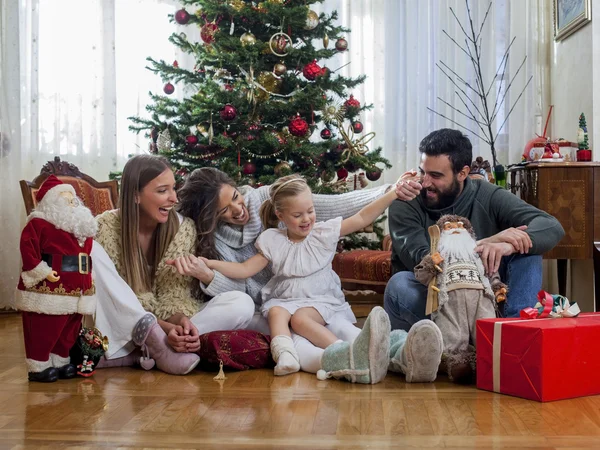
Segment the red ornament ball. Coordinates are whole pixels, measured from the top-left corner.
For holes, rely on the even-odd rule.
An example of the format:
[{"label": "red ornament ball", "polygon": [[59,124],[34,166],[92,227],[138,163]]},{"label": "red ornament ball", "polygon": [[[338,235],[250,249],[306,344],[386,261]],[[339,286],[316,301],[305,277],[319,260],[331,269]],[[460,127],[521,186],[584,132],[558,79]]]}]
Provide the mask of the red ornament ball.
[{"label": "red ornament ball", "polygon": [[346,108],[360,108],[360,102],[353,97],[353,95],[350,95],[350,97],[344,104]]},{"label": "red ornament ball", "polygon": [[339,180],[344,180],[348,177],[349,173],[348,170],[343,167],[337,170],[337,176]]},{"label": "red ornament ball", "polygon": [[342,38],[341,38],[336,41],[335,46],[336,50],[341,52],[347,50],[348,46],[348,43],[346,39]]},{"label": "red ornament ball", "polygon": [[322,74],[322,70],[323,70],[316,62],[316,60],[313,60],[313,61],[305,65],[303,69],[303,74],[306,79],[310,81],[314,81],[317,77],[318,76]]},{"label": "red ornament ball", "polygon": [[230,84],[224,84],[223,87],[225,91],[229,91],[229,92],[233,91],[233,86]]},{"label": "red ornament ball", "polygon": [[230,121],[234,120],[237,116],[237,111],[235,107],[229,104],[227,104],[221,109],[220,114],[221,119],[225,121]]},{"label": "red ornament ball", "polygon": [[356,133],[361,133],[363,130],[363,124],[359,121],[357,121],[352,124],[353,131]]},{"label": "red ornament ball", "polygon": [[176,171],[176,175],[180,176],[181,177],[185,177],[189,172],[189,170],[185,168],[181,168]]},{"label": "red ornament ball", "polygon": [[173,63],[173,67],[178,68],[179,66],[178,62],[176,59]]},{"label": "red ornament ball", "polygon": [[251,175],[255,173],[256,171],[256,165],[253,163],[249,161],[244,164],[242,170],[245,175]]},{"label": "red ornament ball", "polygon": [[193,146],[197,144],[198,143],[198,139],[197,136],[193,135],[189,135],[185,138],[187,146]]},{"label": "red ornament ball", "polygon": [[182,10],[178,10],[175,14],[175,19],[178,24],[184,25],[188,23],[190,18],[190,17],[189,13],[184,9],[180,9]]},{"label": "red ornament ball", "polygon": [[325,128],[320,132],[320,135],[322,139],[327,140],[331,139],[332,135],[331,129]]},{"label": "red ornament ball", "polygon": [[368,172],[366,174],[367,179],[371,181],[377,181],[381,176],[381,170],[376,170]]},{"label": "red ornament ball", "polygon": [[293,135],[298,137],[302,137],[306,135],[308,131],[308,124],[305,120],[301,118],[299,114],[289,122],[289,132]]},{"label": "red ornament ball", "polygon": [[215,34],[219,31],[219,27],[215,23],[209,22],[202,26],[200,34],[202,41],[208,44],[212,44],[215,40]]},{"label": "red ornament ball", "polygon": [[168,83],[164,85],[163,90],[166,93],[164,94],[171,95],[174,91],[175,89],[173,85],[169,82]]}]

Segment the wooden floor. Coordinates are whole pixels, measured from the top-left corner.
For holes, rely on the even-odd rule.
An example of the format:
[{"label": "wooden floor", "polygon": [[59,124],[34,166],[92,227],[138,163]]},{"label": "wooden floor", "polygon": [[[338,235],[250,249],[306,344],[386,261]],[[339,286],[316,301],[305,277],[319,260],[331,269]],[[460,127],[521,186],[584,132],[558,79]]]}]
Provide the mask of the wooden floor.
[{"label": "wooden floor", "polygon": [[217,449],[240,448],[264,449],[451,448],[516,448],[555,449],[600,448],[600,396],[543,404],[477,390],[473,387],[456,386],[444,380],[431,384],[406,384],[401,376],[391,374],[380,384],[373,386],[356,385],[334,380],[318,381],[314,375],[304,373],[275,379],[270,370],[227,373],[228,379],[221,384],[213,380],[214,373],[195,372],[185,377],[168,376],[158,371],[147,372],[134,369],[111,369],[98,371],[92,379],[74,379],[45,384],[27,382],[19,315],[0,315],[0,449],[79,448],[179,448]]}]

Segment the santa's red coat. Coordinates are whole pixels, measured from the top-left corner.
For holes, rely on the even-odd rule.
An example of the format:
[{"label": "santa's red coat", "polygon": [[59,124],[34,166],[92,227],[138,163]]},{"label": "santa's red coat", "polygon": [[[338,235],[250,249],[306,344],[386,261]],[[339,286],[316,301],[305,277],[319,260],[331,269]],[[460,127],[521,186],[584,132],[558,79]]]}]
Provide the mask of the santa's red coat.
[{"label": "santa's red coat", "polygon": [[[95,291],[92,279],[91,258],[89,259],[87,275],[76,271],[63,272],[61,256],[76,256],[83,253],[89,256],[92,248],[93,238],[87,238],[82,246],[72,234],[56,228],[53,224],[41,218],[32,218],[22,231],[20,247],[23,264],[22,271],[18,286],[17,308],[23,311],[27,311],[55,315],[78,313],[83,314],[94,314],[96,303]],[[46,277],[53,269],[60,278],[57,282],[49,282]],[[48,254],[53,255],[52,268],[42,259],[42,254]]]}]

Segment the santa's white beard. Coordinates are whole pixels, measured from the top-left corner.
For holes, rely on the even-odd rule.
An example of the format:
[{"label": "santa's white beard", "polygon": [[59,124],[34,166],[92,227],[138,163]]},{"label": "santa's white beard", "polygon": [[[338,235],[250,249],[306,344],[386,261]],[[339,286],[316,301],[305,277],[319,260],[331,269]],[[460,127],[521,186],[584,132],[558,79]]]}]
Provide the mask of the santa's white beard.
[{"label": "santa's white beard", "polygon": [[477,257],[477,256],[474,250],[476,246],[476,242],[466,229],[454,229],[450,230],[443,230],[441,234],[438,246],[438,250],[440,254],[445,260],[450,259],[465,261],[474,261]]},{"label": "santa's white beard", "polygon": [[86,207],[77,199],[73,201],[78,204],[73,207],[66,198],[62,197],[48,199],[52,201],[43,201],[47,199],[45,198],[38,204],[33,215],[44,219],[53,224],[57,228],[72,234],[76,237],[81,245],[87,238],[95,236],[97,231],[97,223],[90,210]]}]

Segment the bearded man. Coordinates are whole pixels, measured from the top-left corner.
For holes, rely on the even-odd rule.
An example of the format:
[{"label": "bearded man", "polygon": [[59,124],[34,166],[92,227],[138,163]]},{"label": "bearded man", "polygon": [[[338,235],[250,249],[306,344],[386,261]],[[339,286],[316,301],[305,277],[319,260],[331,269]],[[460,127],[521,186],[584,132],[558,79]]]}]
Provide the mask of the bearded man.
[{"label": "bearded man", "polygon": [[477,244],[471,224],[466,218],[453,215],[445,215],[438,220],[437,225],[441,231],[437,251],[424,257],[420,264],[415,267],[415,276],[417,280],[437,293],[437,309],[432,312],[432,319],[438,326],[442,334],[444,346],[442,358],[442,369],[446,371],[451,381],[461,383],[474,381],[475,365],[476,320],[496,317],[496,301],[504,301],[506,297],[506,287],[495,272],[488,281],[480,257],[475,251]]},{"label": "bearded man", "polygon": [[52,174],[44,182],[36,195],[37,207],[28,217],[21,236],[20,247],[23,264],[17,292],[16,307],[22,311],[23,328],[29,381],[52,382],[60,378],[73,378],[77,371],[74,365],[70,364],[69,351],[77,339],[83,314],[94,314],[96,299],[92,276],[92,264],[90,256],[94,236],[97,230],[96,222],[90,210],[81,204],[72,186],[62,182]]},{"label": "bearded man", "polygon": [[472,180],[469,175],[472,158],[472,145],[468,138],[459,130],[441,129],[428,134],[420,143],[421,162],[417,179],[412,181],[404,180],[399,188],[400,192],[413,200],[395,201],[389,208],[389,227],[392,240],[392,270],[394,274],[388,283],[384,297],[384,307],[390,318],[392,328],[409,330],[414,323],[427,317],[426,310],[427,289],[416,280],[413,270],[430,251],[430,240],[427,229],[447,213],[467,218],[470,222],[478,239],[475,251],[480,255],[486,274],[499,272],[502,280],[508,285],[507,299],[502,304],[501,312],[507,317],[518,317],[521,309],[534,306],[542,283],[542,254],[552,249],[564,237],[564,230],[555,218],[523,201],[509,191],[483,180]]}]

